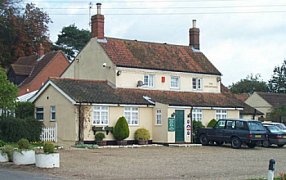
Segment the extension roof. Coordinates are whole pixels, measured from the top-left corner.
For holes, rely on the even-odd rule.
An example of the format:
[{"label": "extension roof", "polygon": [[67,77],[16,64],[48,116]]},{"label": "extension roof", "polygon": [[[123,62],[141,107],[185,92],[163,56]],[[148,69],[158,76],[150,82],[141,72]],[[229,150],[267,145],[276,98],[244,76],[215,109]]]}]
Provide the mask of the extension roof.
[{"label": "extension roof", "polygon": [[221,74],[202,52],[192,49],[190,46],[174,45],[163,43],[159,43],[145,42],[134,40],[128,40],[112,38],[106,38],[106,41],[99,41],[99,43],[114,64],[119,67],[125,67],[138,68],[160,70],[175,71],[180,72],[199,73],[206,74],[221,75]]},{"label": "extension roof", "polygon": [[255,92],[266,101],[272,106],[275,108],[283,106],[286,106],[286,94],[284,93],[277,93],[261,92]]},{"label": "extension roof", "polygon": [[[114,88],[105,81],[77,80],[73,79],[55,78],[50,78],[50,83],[55,85],[63,93],[71,99],[76,103],[86,103],[109,104],[123,104],[146,105],[154,105],[153,102],[157,102],[170,105],[171,106],[181,106],[204,107],[215,107],[238,108],[242,108],[245,106],[241,102],[225,93],[206,93],[184,92],[169,91],[151,90],[136,89],[120,88]],[[146,101],[146,97],[149,97],[150,99]],[[44,90],[40,89],[39,94]],[[42,87],[46,89],[46,86]],[[35,99],[38,97],[34,97]]]}]

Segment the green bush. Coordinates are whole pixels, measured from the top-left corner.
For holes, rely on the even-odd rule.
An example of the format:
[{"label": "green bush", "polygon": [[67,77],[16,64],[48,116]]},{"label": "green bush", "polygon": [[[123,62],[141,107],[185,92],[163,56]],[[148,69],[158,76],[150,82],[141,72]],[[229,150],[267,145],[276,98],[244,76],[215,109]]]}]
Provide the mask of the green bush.
[{"label": "green bush", "polygon": [[135,140],[149,140],[150,138],[150,134],[148,130],[144,128],[140,128],[136,130],[135,133]]},{"label": "green bush", "polygon": [[116,140],[121,141],[127,138],[128,136],[129,138],[129,129],[128,124],[125,118],[126,117],[120,117],[117,122],[113,130],[113,135]]},{"label": "green bush", "polygon": [[6,153],[8,156],[9,161],[12,162],[13,158],[13,155],[14,147],[10,145],[6,145],[2,147],[1,148],[2,153]]},{"label": "green bush", "polygon": [[95,141],[98,142],[102,141],[105,137],[105,134],[104,134],[100,132],[101,133],[97,133],[95,136]]},{"label": "green bush", "polygon": [[3,141],[1,139],[0,142],[0,147],[2,147],[7,144]]},{"label": "green bush", "polygon": [[199,143],[199,139],[198,134],[199,129],[206,127],[201,123],[203,122],[200,121],[193,121],[193,137],[194,143]]},{"label": "green bush", "polygon": [[32,142],[33,141],[39,141],[42,130],[43,123],[32,118],[28,119],[22,119],[10,117],[0,120],[0,139],[4,140],[6,142],[16,142],[20,140],[21,138],[25,138]]},{"label": "green bush", "polygon": [[29,102],[17,102],[16,106],[15,113],[16,118],[22,118],[20,119],[30,118],[34,117],[34,110],[35,108],[33,103]]},{"label": "green bush", "polygon": [[17,142],[18,146],[18,148],[23,150],[24,149],[29,149],[30,145],[29,141],[27,139],[23,138],[21,139]]},{"label": "green bush", "polygon": [[43,144],[45,145],[43,147],[44,153],[54,153],[55,151],[55,147],[53,143],[51,142],[47,142]]},{"label": "green bush", "polygon": [[217,121],[214,119],[213,119],[208,123],[207,127],[214,127]]}]

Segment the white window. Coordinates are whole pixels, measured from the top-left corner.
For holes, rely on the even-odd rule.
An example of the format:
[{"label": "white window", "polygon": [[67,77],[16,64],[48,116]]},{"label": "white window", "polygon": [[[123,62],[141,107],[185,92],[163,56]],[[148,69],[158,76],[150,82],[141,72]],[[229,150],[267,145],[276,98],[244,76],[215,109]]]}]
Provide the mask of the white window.
[{"label": "white window", "polygon": [[148,74],[150,75],[144,75],[144,85],[147,87],[154,87],[154,75]]},{"label": "white window", "polygon": [[193,90],[202,90],[202,79],[200,78],[193,78],[192,80],[192,84]]},{"label": "white window", "polygon": [[156,112],[156,123],[157,125],[161,125],[162,123],[162,116],[161,109],[157,109]]},{"label": "white window", "polygon": [[55,121],[56,119],[56,106],[50,106],[50,119],[51,121]]},{"label": "white window", "polygon": [[36,107],[36,120],[43,120],[44,118],[44,108],[42,107]]},{"label": "white window", "polygon": [[179,89],[179,76],[171,76],[171,88],[174,88]]},{"label": "white window", "polygon": [[202,121],[202,110],[200,109],[193,109],[192,112],[192,120],[197,121]]},{"label": "white window", "polygon": [[216,118],[217,120],[222,119],[226,119],[227,117],[227,111],[225,110],[216,110]]},{"label": "white window", "polygon": [[109,110],[107,106],[94,106],[93,109],[93,125],[108,125],[109,123]]},{"label": "white window", "polygon": [[138,108],[134,107],[125,107],[124,112],[124,116],[126,119],[129,125],[139,125],[139,115]]}]

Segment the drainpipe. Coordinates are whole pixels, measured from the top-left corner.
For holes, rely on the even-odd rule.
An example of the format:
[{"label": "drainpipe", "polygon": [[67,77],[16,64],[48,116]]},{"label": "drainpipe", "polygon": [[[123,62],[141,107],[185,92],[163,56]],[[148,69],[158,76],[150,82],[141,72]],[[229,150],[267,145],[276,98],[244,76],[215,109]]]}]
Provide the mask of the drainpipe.
[{"label": "drainpipe", "polygon": [[194,142],[193,137],[193,133],[194,127],[193,126],[192,115],[193,107],[191,107],[190,113],[190,117],[191,131],[190,135],[191,137],[191,143],[193,143]]},{"label": "drainpipe", "polygon": [[255,116],[256,116],[257,111],[254,107],[254,111],[253,118],[251,119],[255,120]]},{"label": "drainpipe", "polygon": [[78,132],[78,142],[79,144],[83,144],[84,142],[84,131],[83,133],[84,122],[83,118],[84,118],[82,109],[82,105],[83,104],[79,103],[78,110],[79,125],[78,129],[79,127]]}]

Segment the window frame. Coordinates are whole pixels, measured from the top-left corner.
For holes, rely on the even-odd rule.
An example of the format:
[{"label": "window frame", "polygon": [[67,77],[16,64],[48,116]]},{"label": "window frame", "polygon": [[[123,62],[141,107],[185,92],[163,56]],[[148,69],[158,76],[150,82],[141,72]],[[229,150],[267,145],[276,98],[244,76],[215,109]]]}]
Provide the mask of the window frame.
[{"label": "window frame", "polygon": [[[37,106],[39,107],[35,107],[35,119],[39,121],[43,121],[44,119],[44,107],[42,106]],[[38,114],[41,113],[42,113],[42,119],[38,119]],[[41,107],[42,111],[38,111],[38,109],[40,109]]]},{"label": "window frame", "polygon": [[[103,106],[95,105],[94,107],[93,105],[92,114],[92,125],[97,126],[108,126],[109,124],[109,107],[107,106]],[[103,113],[108,113],[106,114],[106,118],[107,118],[105,123],[103,123],[103,118],[102,120],[103,114]],[[99,113],[98,118],[99,116],[99,120],[96,119],[96,113]],[[97,108],[99,107],[99,109],[95,109]],[[107,109],[102,109],[105,108]],[[97,123],[98,122],[100,123]]]},{"label": "window frame", "polygon": [[[129,126],[138,126],[139,124],[139,120],[140,122],[139,117],[140,119],[139,112],[139,108],[137,107],[133,107],[127,106],[129,107],[124,107],[124,117],[125,117],[127,122]],[[136,118],[134,121],[133,117],[134,118],[133,114],[134,116],[133,112],[134,113],[138,114],[134,117],[137,117],[137,123],[134,122],[136,122]]]},{"label": "window frame", "polygon": [[[146,87],[153,88],[154,86],[155,79],[155,75],[153,74],[145,74],[143,78],[144,87]],[[147,83],[146,85],[145,78],[146,76],[147,78]]]},{"label": "window frame", "polygon": [[203,79],[201,78],[192,78],[192,89],[198,91],[199,91],[203,90],[202,86],[203,82]]},{"label": "window frame", "polygon": [[[180,76],[172,75],[171,74],[170,84],[170,88],[173,89],[180,89]],[[177,80],[177,86],[171,86],[173,85],[173,81],[172,81],[175,77]]]},{"label": "window frame", "polygon": [[[156,121],[155,125],[162,125],[162,110],[161,109],[157,109],[156,112]],[[160,117],[160,118],[159,119],[159,117]]]},{"label": "window frame", "polygon": [[216,120],[223,119],[227,119],[227,110],[223,109],[217,109],[215,115],[216,113]]},{"label": "window frame", "polygon": [[[52,106],[50,106],[50,121],[56,121],[56,106],[54,105]],[[54,114],[54,119],[53,116],[53,112]],[[54,107],[54,111],[53,109]]]},{"label": "window frame", "polygon": [[194,108],[192,111],[192,120],[197,121],[198,121],[202,122],[203,116],[203,114],[202,109]]}]

